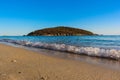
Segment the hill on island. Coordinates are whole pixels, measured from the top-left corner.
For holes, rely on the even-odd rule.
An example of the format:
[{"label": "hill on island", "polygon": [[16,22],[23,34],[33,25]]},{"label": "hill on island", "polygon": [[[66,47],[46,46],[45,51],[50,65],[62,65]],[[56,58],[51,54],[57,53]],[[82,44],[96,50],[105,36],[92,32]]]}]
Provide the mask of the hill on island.
[{"label": "hill on island", "polygon": [[42,36],[40,35],[49,36],[67,36],[80,35],[93,35],[95,34],[91,32],[86,30],[75,28],[70,27],[58,26],[59,27],[47,28],[43,29],[34,31],[29,33],[27,36]]}]

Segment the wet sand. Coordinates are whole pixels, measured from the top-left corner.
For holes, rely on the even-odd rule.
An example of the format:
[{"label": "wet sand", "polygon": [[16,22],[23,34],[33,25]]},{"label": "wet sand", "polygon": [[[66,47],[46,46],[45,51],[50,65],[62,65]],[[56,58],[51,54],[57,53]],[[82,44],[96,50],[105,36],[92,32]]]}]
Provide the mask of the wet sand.
[{"label": "wet sand", "polygon": [[0,80],[119,80],[120,78],[120,71],[115,70],[97,65],[87,63],[78,61],[63,59],[58,58],[44,55],[36,52],[31,51],[21,48],[13,47],[1,44],[0,45]]}]

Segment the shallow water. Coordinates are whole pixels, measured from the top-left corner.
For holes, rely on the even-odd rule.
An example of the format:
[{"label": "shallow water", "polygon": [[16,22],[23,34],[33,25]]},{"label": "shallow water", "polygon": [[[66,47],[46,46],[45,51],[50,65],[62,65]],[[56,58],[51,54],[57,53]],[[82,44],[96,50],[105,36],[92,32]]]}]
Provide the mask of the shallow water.
[{"label": "shallow water", "polygon": [[63,44],[75,46],[84,47],[96,47],[103,48],[116,49],[120,49],[120,36],[118,35],[106,35],[104,36],[1,36],[0,39],[8,39],[22,41],[37,42],[47,43],[52,44],[54,43],[59,44]]},{"label": "shallow water", "polygon": [[0,38],[0,42],[6,42],[10,43],[17,44],[29,47],[32,47],[42,49],[40,48],[44,49],[47,49],[59,51],[72,53],[86,55],[90,56],[103,57],[105,58],[118,59],[116,60],[120,59],[120,36],[116,35],[107,35],[103,36],[1,36]]}]

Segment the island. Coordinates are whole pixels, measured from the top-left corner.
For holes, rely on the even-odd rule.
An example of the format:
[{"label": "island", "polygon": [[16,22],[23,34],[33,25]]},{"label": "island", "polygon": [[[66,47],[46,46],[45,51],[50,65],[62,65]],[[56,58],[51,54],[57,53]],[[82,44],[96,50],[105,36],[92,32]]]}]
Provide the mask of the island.
[{"label": "island", "polygon": [[83,35],[95,35],[93,32],[81,29],[69,27],[61,26],[57,26],[59,27],[47,28],[38,30],[31,32],[28,34],[26,35],[29,36],[43,36],[41,35],[46,36],[70,36]]}]

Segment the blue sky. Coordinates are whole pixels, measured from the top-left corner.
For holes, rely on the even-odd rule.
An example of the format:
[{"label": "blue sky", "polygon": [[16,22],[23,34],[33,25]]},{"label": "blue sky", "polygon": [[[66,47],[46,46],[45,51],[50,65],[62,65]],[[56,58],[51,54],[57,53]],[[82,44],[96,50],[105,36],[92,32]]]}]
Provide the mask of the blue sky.
[{"label": "blue sky", "polygon": [[35,30],[49,27],[62,26],[70,26],[83,29],[89,30],[95,33],[102,34],[119,34],[120,36],[120,0],[0,0],[0,35],[23,35]]}]

